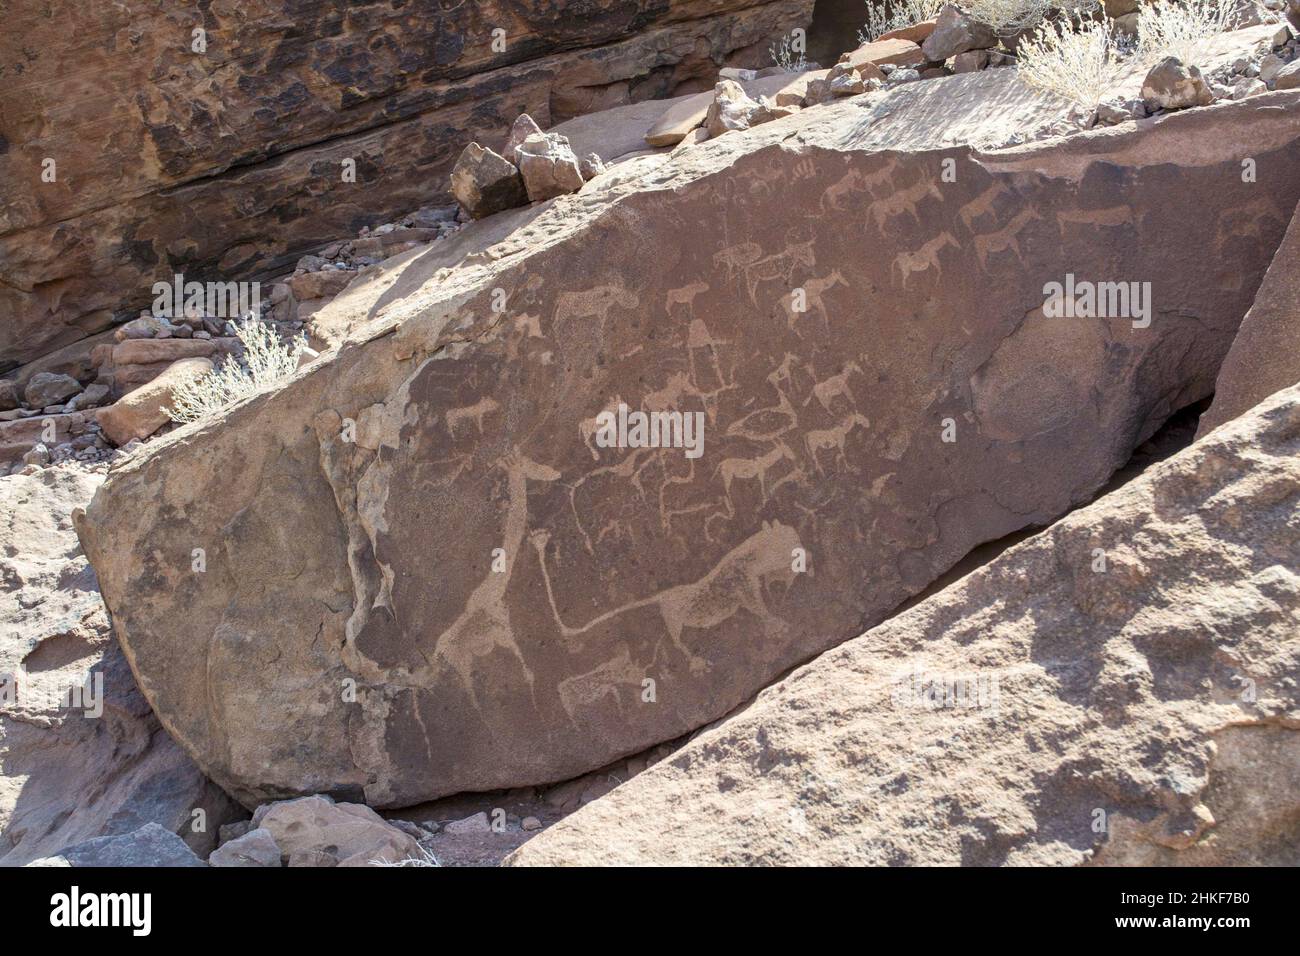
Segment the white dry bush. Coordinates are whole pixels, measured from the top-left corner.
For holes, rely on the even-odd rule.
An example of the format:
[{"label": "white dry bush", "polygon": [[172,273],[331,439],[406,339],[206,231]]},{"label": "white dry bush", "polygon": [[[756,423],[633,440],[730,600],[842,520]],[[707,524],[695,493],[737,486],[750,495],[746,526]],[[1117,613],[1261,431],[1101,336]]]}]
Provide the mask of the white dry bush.
[{"label": "white dry bush", "polygon": [[886,14],[886,4],[880,0],[867,0],[867,21],[858,34],[858,41],[863,44],[874,41],[885,33],[917,24],[934,18],[942,7],[949,0],[895,0],[889,6],[890,13]]},{"label": "white dry bush", "polygon": [[1085,19],[1079,22],[1067,18],[1043,24],[1037,31],[1020,41],[1016,53],[1019,76],[1030,87],[1059,95],[1091,108],[1097,105],[1117,79],[1123,64],[1123,54],[1116,42],[1111,22],[1104,17],[1100,20]]},{"label": "white dry bush", "polygon": [[804,52],[796,49],[792,36],[786,35],[779,43],[775,43],[769,47],[769,54],[772,58],[774,64],[789,72],[801,73],[807,70],[807,64]]},{"label": "white dry bush", "polygon": [[390,868],[421,867],[441,867],[441,863],[437,859],[434,854],[424,847],[419,846],[421,857],[407,857],[400,860],[391,862],[383,859],[372,859],[368,861],[371,866]]},{"label": "white dry bush", "polygon": [[236,334],[245,348],[242,361],[228,355],[221,364],[205,375],[181,384],[172,391],[172,407],[164,409],[174,422],[183,423],[196,421],[207,417],[222,408],[262,389],[288,378],[296,370],[299,358],[308,345],[301,333],[288,343],[283,342],[274,328],[258,319],[250,317],[235,324]]},{"label": "white dry bush", "polygon": [[1100,0],[962,0],[960,6],[968,12],[972,18],[993,28],[999,35],[1008,36],[1037,26],[1051,13],[1058,11],[1073,15],[1090,14],[1100,8]]},{"label": "white dry bush", "polygon": [[[1208,51],[1211,41],[1219,34],[1235,29],[1247,19],[1244,15],[1251,7],[1239,5],[1238,0],[1158,0],[1141,6],[1137,23],[1137,56],[1145,63],[1152,63],[1168,56],[1175,56],[1189,64],[1199,63]],[[1263,19],[1274,18],[1260,8]]]}]

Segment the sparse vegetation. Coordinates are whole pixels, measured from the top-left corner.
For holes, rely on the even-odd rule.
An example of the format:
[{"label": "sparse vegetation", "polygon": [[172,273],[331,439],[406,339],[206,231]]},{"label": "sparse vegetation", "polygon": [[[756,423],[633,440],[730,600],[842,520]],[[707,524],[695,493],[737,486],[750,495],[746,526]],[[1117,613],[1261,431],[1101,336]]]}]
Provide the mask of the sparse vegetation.
[{"label": "sparse vegetation", "polygon": [[1144,62],[1154,62],[1166,56],[1175,56],[1187,63],[1198,63],[1204,56],[1212,39],[1219,34],[1237,28],[1244,20],[1241,7],[1231,0],[1158,0],[1141,6],[1137,24],[1137,56]]},{"label": "sparse vegetation", "polygon": [[877,0],[867,0],[867,20],[858,35],[859,43],[865,43],[874,41],[887,32],[913,25],[934,18],[947,0],[897,0],[888,6],[890,12],[886,14],[886,4]]},{"label": "sparse vegetation", "polygon": [[1065,97],[1090,107],[1096,106],[1113,84],[1122,66],[1123,54],[1115,42],[1111,22],[1103,16],[1100,20],[1075,21],[1067,18],[1043,25],[1031,36],[1022,40],[1017,50],[1019,76],[1028,86]]},{"label": "sparse vegetation", "polygon": [[[1187,63],[1200,65],[1215,35],[1240,27],[1245,18],[1239,5],[1225,0],[1157,0],[1139,8],[1136,42],[1117,36],[1113,22],[1105,17],[1065,17],[1042,24],[1036,32],[1020,42],[1016,53],[1020,77],[1031,87],[1054,93],[1092,108],[1103,98],[1127,63],[1149,64],[1172,54]],[[1014,5],[1025,0],[972,0],[972,4]]]},{"label": "sparse vegetation", "polygon": [[785,35],[779,43],[774,43],[769,49],[769,53],[775,65],[790,72],[804,72],[807,68],[807,63],[804,51],[795,49],[795,45],[791,35]]},{"label": "sparse vegetation", "polygon": [[230,355],[207,375],[178,387],[173,394],[173,406],[164,410],[174,422],[183,423],[197,421],[242,398],[287,378],[296,370],[299,358],[308,345],[302,334],[285,344],[273,327],[255,318],[249,318],[236,324],[236,334],[245,347],[242,361]]}]

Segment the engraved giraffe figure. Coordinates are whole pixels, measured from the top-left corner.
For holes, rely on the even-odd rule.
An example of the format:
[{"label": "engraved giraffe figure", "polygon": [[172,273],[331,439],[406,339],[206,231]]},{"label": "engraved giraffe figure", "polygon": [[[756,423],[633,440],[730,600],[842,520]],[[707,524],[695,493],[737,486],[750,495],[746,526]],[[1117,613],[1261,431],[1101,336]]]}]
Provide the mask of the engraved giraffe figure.
[{"label": "engraved giraffe figure", "polygon": [[524,673],[535,703],[534,676],[523,657],[514,634],[505,599],[516,559],[524,542],[527,524],[527,481],[550,481],[560,479],[560,473],[553,468],[530,461],[516,448],[497,464],[506,471],[508,501],[502,547],[508,564],[504,573],[490,570],[470,595],[460,616],[437,637],[432,653],[455,671],[477,707],[479,703],[473,679],[475,660],[503,647],[515,657]]}]

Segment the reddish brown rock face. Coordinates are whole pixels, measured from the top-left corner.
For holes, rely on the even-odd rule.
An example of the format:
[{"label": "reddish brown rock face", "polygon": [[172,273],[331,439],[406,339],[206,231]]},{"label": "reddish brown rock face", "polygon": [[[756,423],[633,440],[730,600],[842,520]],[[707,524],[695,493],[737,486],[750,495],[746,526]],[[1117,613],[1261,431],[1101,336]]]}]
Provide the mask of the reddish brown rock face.
[{"label": "reddish brown rock face", "polygon": [[[6,8],[7,27],[0,39],[0,180],[0,371],[103,328],[148,302],[150,282],[175,272],[234,279],[277,268],[322,243],[444,198],[448,171],[471,139],[498,147],[515,116],[526,111],[546,125],[590,110],[702,88],[724,62],[762,66],[772,39],[809,18],[812,0],[668,0],[601,0],[576,15],[563,3],[503,2],[322,3],[317,0],[222,0],[186,10],[155,0],[100,4],[22,0]],[[355,162],[355,182],[342,178],[343,161]],[[494,30],[503,30],[504,48],[493,49]],[[45,181],[46,160],[54,160],[54,181]]]},{"label": "reddish brown rock face", "polygon": [[[1295,93],[1176,116],[1138,131],[1091,133],[1006,152],[937,146],[911,124],[948,91],[946,130],[974,128],[990,101],[1014,102],[1013,77],[995,70],[805,112],[705,144],[626,182],[561,200],[512,238],[421,285],[418,256],[392,287],[378,282],[370,314],[388,318],[278,392],[241,405],[218,423],[168,436],[112,476],[78,526],[141,686],[167,725],[219,782],[245,801],[323,790],[393,807],[445,794],[565,779],[721,717],[788,668],[876,623],[981,542],[1051,519],[1090,496],[1171,411],[1210,393],[1216,371],[1300,195],[1300,130],[1287,114]],[[703,447],[607,447],[601,415],[624,404],[632,411],[700,416]],[[1146,282],[1147,314],[1045,315],[1048,282]],[[1241,182],[1243,141],[1269,184]],[[192,549],[208,554],[206,572],[191,572]]]}]

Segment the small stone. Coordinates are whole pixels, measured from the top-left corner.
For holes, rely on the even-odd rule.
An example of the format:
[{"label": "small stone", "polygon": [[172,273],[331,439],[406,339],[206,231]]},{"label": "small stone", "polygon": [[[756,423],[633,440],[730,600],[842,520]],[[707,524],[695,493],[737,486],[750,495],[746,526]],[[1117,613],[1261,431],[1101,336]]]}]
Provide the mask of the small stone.
[{"label": "small stone", "polygon": [[1269,54],[1262,59],[1259,65],[1258,78],[1266,84],[1271,84],[1274,79],[1278,74],[1286,65],[1286,61],[1280,57],[1274,54]]},{"label": "small stone", "polygon": [[517,149],[516,153],[528,200],[532,202],[540,202],[562,195],[578,191],[584,183],[577,157],[573,152],[567,137],[552,133],[536,133],[528,137]]},{"label": "small stone", "polygon": [[44,443],[38,443],[22,456],[22,460],[25,464],[41,466],[48,464],[51,458],[49,450]]},{"label": "small stone", "polygon": [[220,867],[280,867],[282,863],[281,851],[270,831],[258,827],[223,844],[211,853],[208,859],[209,866]]},{"label": "small stone", "polygon": [[491,827],[486,812],[481,811],[471,816],[460,820],[447,823],[443,829],[447,834],[463,834],[486,833],[491,832]]},{"label": "small stone", "polygon": [[1300,59],[1285,66],[1277,72],[1273,82],[1273,89],[1282,90],[1300,88]]},{"label": "small stone", "polygon": [[1186,64],[1176,57],[1169,56],[1164,58],[1149,71],[1142,85],[1142,95],[1149,109],[1179,109],[1208,104],[1214,101],[1213,93],[1201,72],[1195,65]]},{"label": "small stone", "polygon": [[451,174],[450,191],[470,218],[477,219],[512,208],[526,204],[528,197],[520,170],[502,156],[476,143],[470,143],[462,152]]},{"label": "small stone", "polygon": [[709,139],[709,134],[702,126],[689,132],[671,151],[670,155],[673,156]]},{"label": "small stone", "polygon": [[541,129],[528,113],[521,113],[513,123],[501,155],[514,164],[518,165],[516,150],[529,136],[542,133]]},{"label": "small stone", "polygon": [[726,132],[749,129],[753,115],[761,105],[750,98],[740,84],[731,80],[723,80],[715,85],[713,102],[709,106],[703,126],[713,138]]},{"label": "small stone", "polygon": [[543,827],[541,822],[536,816],[527,816],[521,822],[521,829],[525,831],[534,831],[539,830]]},{"label": "small stone", "polygon": [[989,63],[989,51],[981,49],[968,51],[958,54],[952,58],[951,68],[954,73],[959,74],[978,71],[986,68]]},{"label": "small stone", "polygon": [[830,89],[833,96],[847,96],[856,95],[866,92],[866,87],[859,73],[851,68],[845,72],[833,77],[830,81]]},{"label": "small stone", "polygon": [[934,30],[921,45],[922,51],[929,62],[938,63],[964,52],[979,49],[989,49],[998,45],[998,37],[992,28],[973,19],[970,14],[951,4],[946,4],[938,13]]},{"label": "small stone", "polygon": [[24,394],[28,406],[42,408],[62,402],[81,391],[82,387],[76,379],[68,375],[48,372],[39,372],[29,378]]},{"label": "small stone", "polygon": [[895,87],[908,83],[920,81],[921,77],[920,73],[914,69],[909,67],[898,69],[890,73],[885,84],[890,87]]},{"label": "small stone", "polygon": [[18,389],[16,383],[11,380],[0,380],[0,411],[6,411],[18,408],[20,403]]},{"label": "small stone", "polygon": [[727,67],[720,70],[718,74],[719,79],[730,80],[740,82],[748,82],[757,79],[757,71],[752,69],[747,69]]},{"label": "small stone", "polygon": [[579,168],[580,173],[584,181],[589,181],[604,172],[606,167],[597,153],[589,153],[589,154],[580,161]]}]

